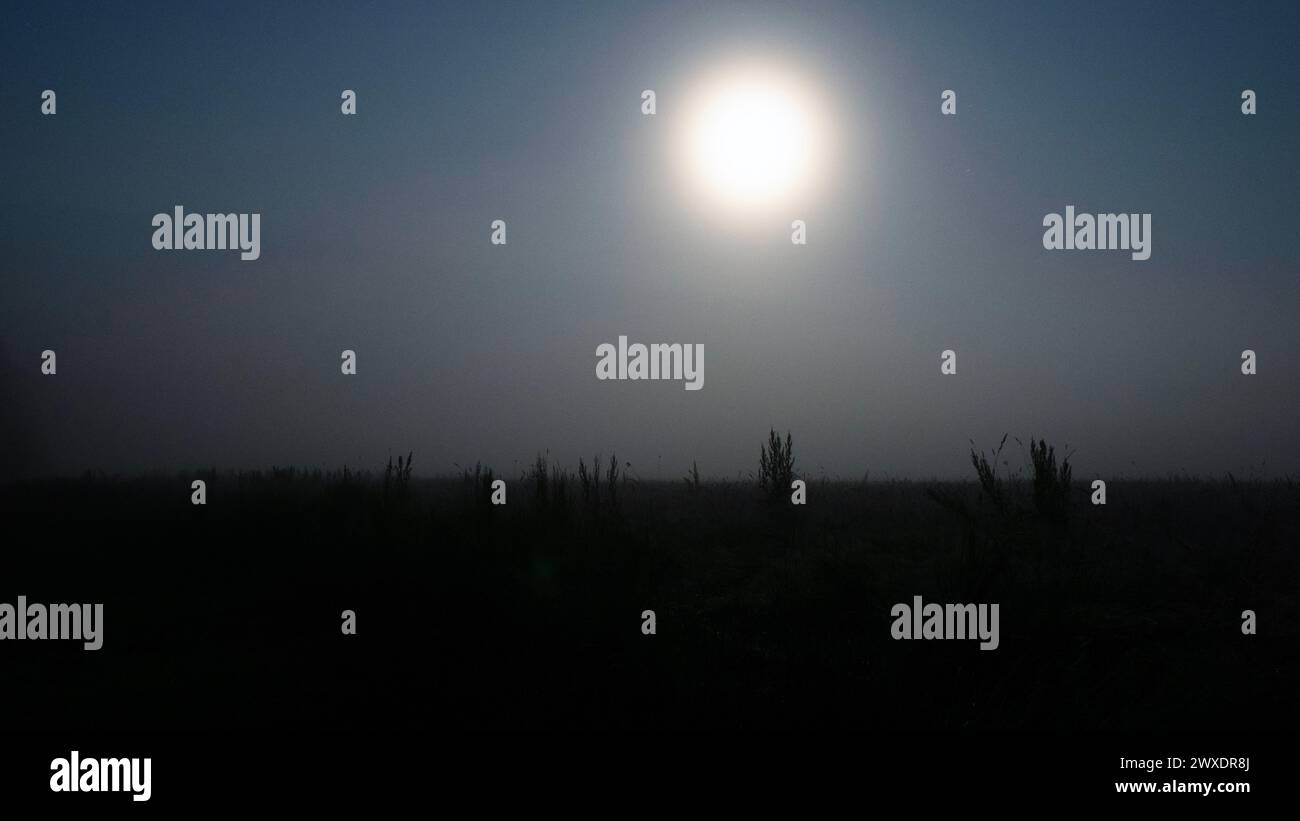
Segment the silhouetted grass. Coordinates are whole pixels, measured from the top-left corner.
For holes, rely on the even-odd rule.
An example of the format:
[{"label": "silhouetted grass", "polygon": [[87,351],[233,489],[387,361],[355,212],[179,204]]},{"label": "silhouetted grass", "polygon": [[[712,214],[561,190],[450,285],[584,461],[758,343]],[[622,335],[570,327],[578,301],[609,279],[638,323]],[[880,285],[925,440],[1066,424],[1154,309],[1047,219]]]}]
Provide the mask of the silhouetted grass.
[{"label": "silhouetted grass", "polygon": [[780,436],[772,429],[767,443],[761,446],[760,457],[759,484],[773,499],[778,498],[788,493],[794,478],[794,462],[791,433],[787,432],[785,440],[781,440]]},{"label": "silhouetted grass", "polygon": [[[507,506],[489,506],[491,470],[431,479],[409,475],[409,455],[391,472],[277,470],[38,481],[0,486],[7,558],[0,599],[106,602],[106,648],[95,655],[50,641],[5,647],[11,728],[232,729],[269,725],[496,730],[728,729],[993,730],[1158,730],[1194,726],[1206,730],[1295,730],[1294,684],[1300,674],[1300,619],[1292,582],[1299,577],[1300,491],[1293,482],[1189,479],[1111,481],[1107,506],[1092,506],[1057,465],[1053,474],[1072,508],[1068,528],[1034,514],[1037,488],[1006,483],[990,466],[974,482],[818,481],[805,507],[774,520],[766,494],[749,482],[625,482],[616,456],[605,473],[579,465],[577,494],[558,490],[568,476],[543,455],[524,482],[511,481]],[[1002,647],[983,653],[970,642],[893,641],[889,608],[915,595],[934,602],[999,602]],[[209,480],[207,507],[189,505],[189,483],[198,474]],[[1241,636],[1239,614],[1248,607],[1259,613],[1260,635]],[[358,636],[339,635],[339,612],[357,610]],[[639,613],[657,610],[659,635],[641,636]]]}]

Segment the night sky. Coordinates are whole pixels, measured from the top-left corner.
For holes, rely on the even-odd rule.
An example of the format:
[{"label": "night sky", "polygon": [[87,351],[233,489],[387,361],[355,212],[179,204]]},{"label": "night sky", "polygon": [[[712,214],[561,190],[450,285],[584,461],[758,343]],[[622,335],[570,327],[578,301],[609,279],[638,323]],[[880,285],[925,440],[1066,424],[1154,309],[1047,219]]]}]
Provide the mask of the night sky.
[{"label": "night sky", "polygon": [[[581,3],[63,4],[7,3],[0,19],[0,283],[0,399],[9,471],[35,474],[264,467],[381,468],[389,452],[416,452],[416,473],[444,473],[479,460],[513,476],[540,450],[566,464],[615,450],[639,478],[679,479],[696,458],[704,475],[730,478],[753,470],[769,427],[792,430],[800,474],[857,477],[969,476],[968,440],[989,448],[1006,432],[1071,447],[1078,477],[1186,473],[1277,476],[1300,471],[1300,238],[1296,184],[1300,177],[1300,4],[1112,3],[1083,4]],[[824,98],[834,146],[820,184],[768,214],[730,214],[704,202],[683,180],[672,147],[680,101],[713,69],[735,59],[793,66]],[[194,211],[261,213],[261,259],[243,263],[237,253],[154,251],[150,218],[179,205]],[[679,382],[598,382],[595,349],[616,339],[704,344],[705,389],[687,392]],[[1042,217],[1070,205],[1082,211],[1152,213],[1152,254],[1044,251]],[[57,351],[58,376],[40,375],[40,352]],[[489,243],[492,220],[507,220],[508,246]],[[340,114],[341,90],[357,90],[358,115]],[[40,115],[41,90],[58,92],[57,115]],[[808,245],[790,244],[791,220],[807,221]],[[357,351],[358,375],[340,374],[341,350]],[[940,375],[941,350],[957,351],[958,374]],[[1259,374],[1241,375],[1240,352],[1257,351]],[[958,92],[957,116],[940,114],[940,92]],[[1241,114],[1241,90],[1257,91],[1258,115]],[[641,90],[657,91],[658,113],[641,115]]]}]

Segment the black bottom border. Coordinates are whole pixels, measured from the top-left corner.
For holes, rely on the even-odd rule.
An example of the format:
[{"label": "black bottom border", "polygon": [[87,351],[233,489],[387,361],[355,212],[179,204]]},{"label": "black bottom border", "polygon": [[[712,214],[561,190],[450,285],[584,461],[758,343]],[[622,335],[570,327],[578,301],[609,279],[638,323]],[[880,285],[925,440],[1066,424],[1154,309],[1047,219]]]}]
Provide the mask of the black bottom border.
[{"label": "black bottom border", "polygon": [[[425,733],[322,734],[303,730],[211,735],[0,735],[0,783],[5,803],[139,811],[275,805],[337,806],[341,803],[378,807],[413,802],[433,808],[467,798],[479,806],[604,806],[609,797],[646,803],[690,795],[697,806],[701,801],[767,805],[776,800],[820,803],[833,795],[865,808],[882,799],[918,806],[1064,806],[1201,801],[1203,806],[1224,809],[1259,799],[1282,801],[1300,758],[1289,736],[1194,735],[892,735],[456,736]],[[151,758],[150,800],[134,801],[129,793],[53,792],[51,762],[75,750],[81,758]],[[1136,796],[1120,784],[1155,784],[1155,792]],[[1186,788],[1189,783],[1211,783],[1216,791],[1206,796]],[[1199,759],[1236,766],[1197,767]]]}]

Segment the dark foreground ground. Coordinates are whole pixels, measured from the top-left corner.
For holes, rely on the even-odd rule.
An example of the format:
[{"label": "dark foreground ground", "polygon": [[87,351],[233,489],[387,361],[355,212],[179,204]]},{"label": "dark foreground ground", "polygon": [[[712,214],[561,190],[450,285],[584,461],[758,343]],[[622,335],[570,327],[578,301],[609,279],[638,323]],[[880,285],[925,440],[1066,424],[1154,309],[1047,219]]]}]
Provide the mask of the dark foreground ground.
[{"label": "dark foreground ground", "polygon": [[[1041,520],[1022,491],[1000,512],[971,484],[813,482],[806,508],[769,504],[748,484],[625,483],[595,503],[572,480],[564,490],[511,480],[505,508],[487,506],[484,483],[462,478],[384,483],[383,477],[283,472],[121,479],[98,477],[0,487],[4,533],[0,601],[105,602],[104,649],[86,653],[77,642],[0,642],[8,731],[247,731],[301,727],[412,731],[834,730],[982,732],[1207,731],[1279,732],[1300,729],[1295,693],[1300,679],[1300,488],[1289,482],[1111,481],[1105,507],[1094,507],[1078,483],[1066,524]],[[1001,648],[982,653],[973,641],[892,641],[890,607],[916,595],[928,602],[999,602]],[[193,478],[208,479],[206,507],[189,504]],[[357,612],[358,635],[342,636],[340,612]],[[1258,613],[1258,636],[1242,635],[1240,613]],[[641,612],[657,612],[657,636],[641,635]]]}]

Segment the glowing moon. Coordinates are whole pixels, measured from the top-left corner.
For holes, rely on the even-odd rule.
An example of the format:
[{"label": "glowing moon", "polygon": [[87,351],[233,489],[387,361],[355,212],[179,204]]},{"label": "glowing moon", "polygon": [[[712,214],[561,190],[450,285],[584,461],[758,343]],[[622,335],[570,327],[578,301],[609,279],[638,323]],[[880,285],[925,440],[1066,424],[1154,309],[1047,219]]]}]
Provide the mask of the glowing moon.
[{"label": "glowing moon", "polygon": [[824,148],[820,110],[816,96],[790,77],[773,70],[744,67],[722,73],[689,100],[685,118],[684,151],[691,178],[713,197],[733,206],[748,208],[774,204],[812,183]]}]

